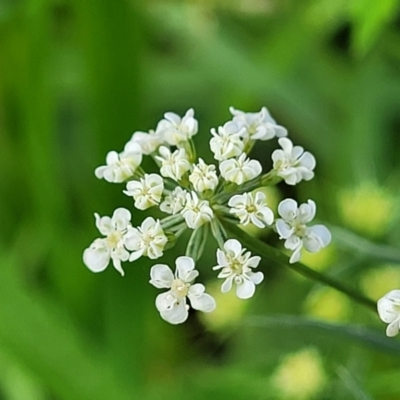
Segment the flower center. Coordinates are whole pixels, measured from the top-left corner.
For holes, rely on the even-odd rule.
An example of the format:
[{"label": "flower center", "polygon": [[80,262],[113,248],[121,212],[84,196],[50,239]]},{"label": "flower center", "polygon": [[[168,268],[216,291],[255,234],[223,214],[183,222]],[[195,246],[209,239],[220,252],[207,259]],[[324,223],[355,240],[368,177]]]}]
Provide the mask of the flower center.
[{"label": "flower center", "polygon": [[243,271],[243,268],[242,263],[241,263],[236,259],[232,259],[230,263],[230,267],[233,273],[238,274],[236,275],[241,275]]},{"label": "flower center", "polygon": [[107,238],[107,243],[110,248],[116,248],[121,239],[122,235],[123,234],[119,231],[115,231],[108,235]]},{"label": "flower center", "polygon": [[306,226],[303,224],[299,224],[294,227],[294,232],[296,236],[300,237],[304,237],[306,233]]},{"label": "flower center", "polygon": [[257,210],[255,205],[253,204],[249,205],[246,208],[247,212],[250,213],[255,213]]},{"label": "flower center", "polygon": [[190,286],[190,284],[188,283],[184,283],[182,280],[178,279],[174,279],[171,285],[171,289],[178,297],[182,298],[187,296]]}]

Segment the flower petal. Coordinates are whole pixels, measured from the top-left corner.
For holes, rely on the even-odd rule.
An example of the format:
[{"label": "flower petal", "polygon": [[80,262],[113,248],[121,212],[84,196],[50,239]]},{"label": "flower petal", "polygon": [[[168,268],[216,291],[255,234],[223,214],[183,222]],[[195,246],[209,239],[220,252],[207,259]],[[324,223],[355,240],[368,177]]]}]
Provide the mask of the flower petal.
[{"label": "flower petal", "polygon": [[215,301],[212,296],[206,293],[199,294],[195,295],[191,294],[191,290],[193,286],[197,285],[193,285],[189,290],[189,292],[188,296],[190,300],[190,303],[195,310],[197,310],[205,312],[210,312],[214,310],[215,308]]},{"label": "flower petal", "polygon": [[285,220],[288,221],[294,221],[292,220],[296,217],[297,207],[297,203],[295,200],[291,199],[286,199],[282,201],[281,201],[278,207],[278,212],[281,217]]},{"label": "flower petal", "polygon": [[243,279],[241,284],[237,284],[236,289],[236,294],[238,298],[242,299],[246,299],[250,298],[254,295],[255,291],[255,285],[252,281],[247,279]]},{"label": "flower petal", "polygon": [[232,274],[231,276],[227,277],[225,281],[223,283],[221,287],[221,292],[224,293],[225,293],[231,290],[232,286],[232,282],[233,282],[234,275]]},{"label": "flower petal", "polygon": [[116,229],[120,231],[127,228],[128,224],[131,219],[131,214],[128,209],[123,208],[119,208],[114,211],[111,221],[114,226],[116,226]]},{"label": "flower petal", "polygon": [[83,256],[83,260],[85,264],[91,271],[96,273],[101,272],[106,269],[109,263],[110,259],[110,250],[105,244],[102,239],[97,239],[91,246],[84,251]]},{"label": "flower petal", "polygon": [[170,288],[174,277],[173,273],[169,267],[169,266],[162,264],[158,264],[156,265],[155,265],[151,268],[150,273],[151,278],[150,283],[157,288]]},{"label": "flower petal", "polygon": [[191,282],[186,280],[186,279],[190,274],[191,276],[190,272],[194,270],[195,266],[194,260],[190,257],[185,256],[181,256],[176,259],[176,261],[177,277],[185,282]]},{"label": "flower petal", "polygon": [[234,257],[238,257],[241,254],[242,250],[242,246],[240,242],[236,239],[230,239],[225,242],[224,247],[225,251],[233,253]]},{"label": "flower petal", "polygon": [[399,332],[400,318],[398,318],[393,321],[393,322],[389,324],[386,330],[386,333],[388,337],[392,337],[396,336]]},{"label": "flower petal", "polygon": [[173,305],[171,309],[163,311],[160,312],[161,317],[166,321],[172,324],[179,324],[185,322],[188,317],[188,310],[186,304],[186,300],[183,299]]}]

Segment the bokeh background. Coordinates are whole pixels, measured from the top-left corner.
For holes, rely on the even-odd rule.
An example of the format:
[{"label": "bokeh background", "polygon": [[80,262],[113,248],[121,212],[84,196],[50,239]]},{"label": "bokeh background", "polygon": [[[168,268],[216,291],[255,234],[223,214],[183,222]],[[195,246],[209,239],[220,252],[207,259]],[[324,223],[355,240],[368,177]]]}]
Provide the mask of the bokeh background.
[{"label": "bokeh background", "polygon": [[[172,327],[160,319],[153,302],[158,291],[148,284],[149,261],[125,265],[126,275],[123,279],[112,267],[98,276],[85,269],[81,253],[97,235],[92,214],[110,215],[119,206],[132,207],[132,201],[121,193],[122,187],[94,179],[93,170],[103,163],[108,150],[121,150],[133,131],[153,129],[166,110],[182,114],[192,106],[201,125],[195,141],[209,160],[208,131],[230,119],[229,106],[253,112],[266,105],[279,123],[287,127],[293,141],[315,154],[318,162],[315,180],[291,188],[281,185],[268,193],[272,206],[285,197],[317,200],[319,219],[333,228],[334,244],[318,255],[304,257],[305,264],[335,276],[375,300],[393,288],[400,288],[400,226],[399,222],[400,178],[400,8],[397,0],[196,0],[188,1],[0,0],[0,398],[5,400],[182,399],[377,399],[388,400],[400,398],[400,341],[385,339],[385,326],[373,312],[362,308],[335,291],[264,263],[261,267],[267,277],[252,300],[241,302],[229,295],[222,296],[210,267],[214,264],[214,247],[202,259],[200,268],[218,302],[218,311],[205,317],[193,313],[185,325]],[[260,144],[254,155],[268,167],[274,142]],[[171,264],[182,248],[168,252],[164,259]],[[276,243],[273,234],[254,232],[270,243]],[[139,223],[144,217],[135,213],[134,221]]]}]

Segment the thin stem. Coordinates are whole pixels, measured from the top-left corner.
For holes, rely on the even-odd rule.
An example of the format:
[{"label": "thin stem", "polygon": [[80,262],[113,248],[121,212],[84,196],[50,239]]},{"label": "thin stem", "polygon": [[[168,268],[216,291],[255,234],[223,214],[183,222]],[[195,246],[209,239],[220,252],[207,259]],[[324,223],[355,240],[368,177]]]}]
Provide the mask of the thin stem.
[{"label": "thin stem", "polygon": [[354,289],[347,286],[335,279],[331,277],[316,271],[300,263],[289,264],[288,257],[278,250],[270,246],[259,239],[251,236],[236,226],[230,223],[224,223],[227,231],[233,236],[239,239],[242,244],[250,250],[262,256],[265,260],[269,260],[278,265],[289,268],[306,277],[315,281],[322,283],[335,289],[345,294],[360,304],[361,304],[374,311],[376,311],[376,303]]}]

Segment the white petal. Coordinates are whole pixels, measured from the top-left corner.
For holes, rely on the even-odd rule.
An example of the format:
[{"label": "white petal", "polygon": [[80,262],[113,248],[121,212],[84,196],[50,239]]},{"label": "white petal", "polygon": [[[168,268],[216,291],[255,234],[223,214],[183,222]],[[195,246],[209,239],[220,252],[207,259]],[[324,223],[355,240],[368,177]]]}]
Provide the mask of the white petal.
[{"label": "white petal", "polygon": [[142,232],[147,232],[156,225],[156,222],[154,218],[152,217],[148,217],[142,222],[141,227]]},{"label": "white petal", "polygon": [[129,258],[130,263],[131,262],[134,261],[138,259],[143,255],[144,251],[144,249],[140,249],[140,250],[133,252],[131,254]]},{"label": "white petal", "polygon": [[123,208],[119,208],[114,211],[112,218],[112,222],[117,228],[117,229],[121,231],[121,230],[126,229],[127,225],[128,225],[131,218],[131,214],[127,209]]},{"label": "white petal", "polygon": [[310,153],[308,152],[304,152],[304,154],[300,157],[299,161],[301,166],[307,168],[308,170],[312,170],[314,169],[316,165],[316,161],[314,156]]},{"label": "white petal", "polygon": [[254,284],[258,284],[262,282],[264,278],[264,274],[263,273],[258,271],[259,272],[251,273],[247,273],[248,276]]},{"label": "white petal", "polygon": [[242,299],[246,299],[250,298],[254,295],[255,291],[255,285],[251,280],[243,279],[241,284],[237,284],[236,290],[236,294],[238,298]]},{"label": "white petal", "polygon": [[217,258],[218,266],[213,268],[215,269],[219,267],[227,266],[228,265],[228,261],[227,261],[225,253],[222,250],[218,249],[217,250]]},{"label": "white petal", "polygon": [[119,156],[117,152],[115,151],[109,151],[106,157],[106,163],[107,165],[111,165],[119,161]]},{"label": "white petal", "polygon": [[122,268],[121,263],[121,259],[114,257],[112,257],[112,260],[114,268],[123,276],[125,275],[124,270]]},{"label": "white petal", "polygon": [[386,333],[388,337],[393,337],[397,335],[399,331],[400,319],[398,318],[393,321],[393,322],[389,324],[386,330]]},{"label": "white petal", "polygon": [[275,125],[275,135],[278,137],[283,137],[287,136],[288,132],[286,128],[282,126],[278,125]]},{"label": "white petal", "polygon": [[101,242],[102,239],[97,239],[91,246],[84,251],[83,256],[83,260],[86,266],[93,272],[101,272],[106,269],[109,263],[110,259],[110,251],[108,247]]},{"label": "white petal", "polygon": [[276,222],[276,229],[281,239],[285,239],[289,238],[292,234],[293,232],[293,228],[292,228],[282,219],[278,219]]},{"label": "white petal", "polygon": [[195,296],[199,296],[205,293],[205,288],[203,284],[197,283],[192,285],[189,288],[189,293],[192,297]]},{"label": "white petal", "polygon": [[257,256],[254,256],[249,258],[246,264],[249,267],[254,268],[258,267],[259,264],[261,260],[261,257]]},{"label": "white petal", "polygon": [[281,146],[284,151],[284,152],[289,154],[291,153],[293,148],[293,144],[290,139],[286,138],[280,138],[278,141],[279,145]]},{"label": "white petal", "polygon": [[232,282],[234,277],[232,274],[231,276],[227,277],[225,281],[223,283],[221,287],[221,292],[224,293],[225,293],[231,290],[232,286]]},{"label": "white petal", "polygon": [[162,264],[157,264],[152,267],[150,271],[151,280],[150,281],[151,284],[158,288],[170,288],[174,277],[173,273],[170,268],[166,265]]},{"label": "white petal", "polygon": [[169,310],[161,311],[160,314],[163,319],[168,322],[172,324],[179,324],[185,322],[188,317],[188,310],[186,306],[186,301],[182,299],[178,302],[180,303],[175,303],[173,307]]},{"label": "white petal", "polygon": [[301,257],[301,246],[299,246],[293,253],[290,258],[289,263],[294,263],[299,261]]},{"label": "white petal", "polygon": [[236,239],[230,239],[226,241],[224,245],[224,248],[226,252],[232,252],[235,258],[241,254],[242,250],[242,246],[240,242]]},{"label": "white petal", "polygon": [[178,278],[184,281],[185,282],[191,282],[186,280],[186,279],[190,274],[191,276],[190,272],[194,270],[195,266],[194,260],[190,257],[185,256],[181,256],[176,259],[176,263],[177,273]]},{"label": "white petal", "polygon": [[262,207],[256,214],[256,215],[261,214],[263,222],[268,225],[272,225],[274,220],[274,215],[271,209],[267,207]]},{"label": "white petal", "polygon": [[304,248],[308,251],[312,253],[315,253],[320,251],[322,247],[322,244],[318,237],[314,235],[310,235],[308,236],[307,236],[302,239],[303,241]]},{"label": "white petal", "polygon": [[291,221],[295,218],[297,210],[297,203],[295,200],[291,199],[286,199],[282,201],[281,201],[278,207],[278,212],[283,219],[287,221]]},{"label": "white petal", "polygon": [[191,304],[192,308],[201,311],[206,312],[210,312],[214,310],[216,306],[215,299],[214,301],[213,297],[206,293],[204,293],[200,295],[195,296],[191,295],[189,290],[188,298],[189,297]]},{"label": "white petal", "polygon": [[284,244],[285,248],[292,250],[294,250],[298,248],[298,247],[302,247],[302,240],[297,236],[293,234],[287,239],[286,240]]},{"label": "white petal", "polygon": [[112,223],[111,218],[107,216],[102,217],[98,216],[100,215],[96,213],[94,214],[95,218],[95,222],[96,226],[100,233],[101,233],[106,236],[114,231],[115,229]]},{"label": "white petal", "polygon": [[313,232],[313,234],[319,238],[323,246],[324,247],[328,246],[331,241],[331,234],[329,230],[323,225],[315,225],[309,228]]},{"label": "white petal", "polygon": [[300,205],[298,212],[298,220],[303,223],[305,224],[311,221],[312,221],[315,216],[316,212],[316,205],[314,201],[310,200],[307,201],[309,202]]}]

